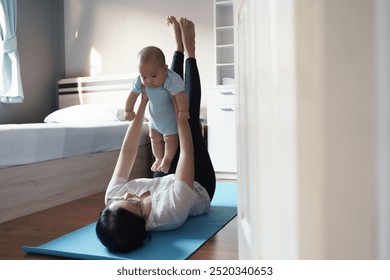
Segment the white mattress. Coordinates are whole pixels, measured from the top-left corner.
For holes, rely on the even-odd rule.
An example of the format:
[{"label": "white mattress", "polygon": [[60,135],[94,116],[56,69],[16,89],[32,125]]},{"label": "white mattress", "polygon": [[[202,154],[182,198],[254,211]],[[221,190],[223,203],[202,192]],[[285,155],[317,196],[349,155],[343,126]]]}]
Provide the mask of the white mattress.
[{"label": "white mattress", "polygon": [[[0,168],[27,164],[94,153],[108,151],[119,150],[130,122],[102,122],[94,124],[61,124],[57,123],[23,124],[12,124],[0,125]],[[148,128],[147,123],[144,123],[143,132],[141,139],[140,145],[144,145],[150,142],[148,135]]]}]

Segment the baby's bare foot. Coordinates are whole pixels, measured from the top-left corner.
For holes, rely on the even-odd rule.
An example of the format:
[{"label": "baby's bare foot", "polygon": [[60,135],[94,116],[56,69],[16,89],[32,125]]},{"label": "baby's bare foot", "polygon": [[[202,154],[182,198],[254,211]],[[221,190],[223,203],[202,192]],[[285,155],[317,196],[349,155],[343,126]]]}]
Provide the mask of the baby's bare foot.
[{"label": "baby's bare foot", "polygon": [[177,51],[184,52],[184,47],[183,45],[181,32],[179,23],[175,17],[173,16],[167,16],[166,19],[167,26],[168,26],[172,35],[175,40]]},{"label": "baby's bare foot", "polygon": [[168,173],[171,163],[172,160],[171,159],[163,158],[163,159],[159,168],[158,167],[158,171],[165,173]]},{"label": "baby's bare foot", "polygon": [[160,166],[162,162],[162,159],[160,158],[156,158],[154,163],[153,164],[151,168],[151,171],[156,172],[154,171],[159,171]]},{"label": "baby's bare foot", "polygon": [[181,32],[182,40],[184,45],[184,49],[188,57],[192,57],[195,58],[195,27],[194,23],[186,18],[180,18],[179,21]]}]

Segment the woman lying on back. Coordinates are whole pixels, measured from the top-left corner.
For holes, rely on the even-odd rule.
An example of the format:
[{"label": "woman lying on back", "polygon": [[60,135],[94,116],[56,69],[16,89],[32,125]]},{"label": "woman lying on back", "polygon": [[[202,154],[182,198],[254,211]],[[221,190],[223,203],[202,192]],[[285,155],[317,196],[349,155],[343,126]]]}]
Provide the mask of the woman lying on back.
[{"label": "woman lying on back", "polygon": [[148,236],[148,231],[170,230],[181,226],[189,216],[201,215],[209,211],[215,188],[215,174],[201,131],[199,118],[201,94],[200,78],[195,57],[195,28],[193,22],[185,18],[180,18],[178,22],[172,15],[167,18],[167,23],[175,39],[177,49],[174,54],[171,69],[183,77],[184,51],[187,56],[185,63],[186,68],[185,79],[185,89],[189,97],[189,120],[178,118],[179,150],[171,165],[168,175],[156,173],[153,179],[147,178],[128,181],[136,156],[142,130],[145,109],[148,101],[145,93],[142,94],[141,102],[136,115],[127,132],[110,182],[106,192],[105,202],[106,206],[100,214],[96,227],[96,232],[99,239],[111,252],[127,252],[141,247]]}]

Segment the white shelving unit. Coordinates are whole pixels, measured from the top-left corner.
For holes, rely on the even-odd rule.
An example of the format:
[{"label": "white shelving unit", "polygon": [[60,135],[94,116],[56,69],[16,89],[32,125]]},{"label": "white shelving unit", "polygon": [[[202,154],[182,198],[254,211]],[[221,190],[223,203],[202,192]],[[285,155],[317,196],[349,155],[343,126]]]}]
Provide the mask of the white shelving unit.
[{"label": "white shelving unit", "polygon": [[234,31],[233,8],[233,0],[215,0],[215,19],[214,23],[215,33],[215,54],[216,82],[215,87],[210,88],[208,93],[207,112],[208,136],[208,148],[216,173],[217,178],[228,179],[236,179],[237,168],[236,161],[236,119],[234,73]]},{"label": "white shelving unit", "polygon": [[224,78],[231,82],[234,77],[234,34],[233,11],[233,1],[227,1],[215,0],[215,36],[216,58],[216,75],[217,79],[216,84],[219,85],[224,85]]}]

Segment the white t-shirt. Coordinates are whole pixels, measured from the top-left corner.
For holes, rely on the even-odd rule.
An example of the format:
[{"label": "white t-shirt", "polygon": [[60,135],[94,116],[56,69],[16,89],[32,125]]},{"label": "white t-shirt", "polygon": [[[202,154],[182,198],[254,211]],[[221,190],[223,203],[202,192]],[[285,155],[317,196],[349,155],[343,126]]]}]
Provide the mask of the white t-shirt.
[{"label": "white t-shirt", "polygon": [[125,178],[117,177],[112,178],[106,191],[105,200],[106,205],[108,197],[121,196],[128,192],[140,196],[149,190],[152,198],[151,212],[148,218],[146,225],[147,230],[160,231],[174,229],[179,227],[185,222],[188,217],[200,215],[206,213],[210,210],[210,199],[206,190],[198,182],[194,182],[194,188],[192,189],[183,182],[175,179],[173,174],[164,177],[149,179],[145,178],[132,180],[127,182]]}]

